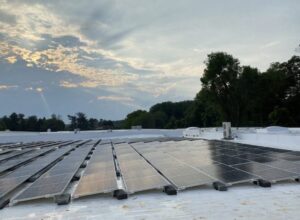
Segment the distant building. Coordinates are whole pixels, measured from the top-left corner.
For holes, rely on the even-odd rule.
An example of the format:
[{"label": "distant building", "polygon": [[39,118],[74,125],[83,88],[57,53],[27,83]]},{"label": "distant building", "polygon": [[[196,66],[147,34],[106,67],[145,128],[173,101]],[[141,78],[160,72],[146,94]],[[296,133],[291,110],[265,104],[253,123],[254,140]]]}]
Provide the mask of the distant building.
[{"label": "distant building", "polygon": [[140,125],[134,125],[136,126],[131,126],[131,129],[135,129],[138,130],[142,129],[142,126]]}]

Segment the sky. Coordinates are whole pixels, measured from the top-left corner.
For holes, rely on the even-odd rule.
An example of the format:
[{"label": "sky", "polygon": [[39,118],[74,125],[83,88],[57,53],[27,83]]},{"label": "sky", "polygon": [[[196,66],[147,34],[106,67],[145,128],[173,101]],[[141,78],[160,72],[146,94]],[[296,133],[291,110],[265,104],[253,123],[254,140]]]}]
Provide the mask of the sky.
[{"label": "sky", "polygon": [[224,51],[239,59],[242,65],[250,65],[264,71],[274,61],[284,62],[297,53],[296,48],[300,42],[300,5],[298,0],[229,0],[225,1],[207,0],[118,0],[61,1],[55,0],[48,1],[38,0],[0,0],[0,116],[15,112],[48,117],[52,114],[59,114],[65,119],[68,114],[83,112],[92,117],[117,120],[125,118],[128,113],[138,109],[147,109],[158,102],[192,100],[201,87],[200,78],[204,71],[207,54],[213,52]]}]

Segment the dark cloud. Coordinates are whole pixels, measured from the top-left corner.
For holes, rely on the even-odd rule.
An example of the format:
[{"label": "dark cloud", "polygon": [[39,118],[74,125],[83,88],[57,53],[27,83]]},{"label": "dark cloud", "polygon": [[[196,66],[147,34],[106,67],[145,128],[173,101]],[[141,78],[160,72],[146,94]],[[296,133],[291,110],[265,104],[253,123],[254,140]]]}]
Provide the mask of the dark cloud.
[{"label": "dark cloud", "polygon": [[82,42],[78,37],[74,36],[67,35],[58,37],[54,37],[48,34],[44,34],[43,33],[42,38],[45,39],[38,44],[45,46],[43,47],[48,47],[61,45],[65,47],[71,47],[69,48],[75,47],[86,46],[86,43]]},{"label": "dark cloud", "polygon": [[16,16],[8,13],[2,10],[0,10],[0,21],[3,22],[7,23],[11,25],[17,24],[16,23]]}]

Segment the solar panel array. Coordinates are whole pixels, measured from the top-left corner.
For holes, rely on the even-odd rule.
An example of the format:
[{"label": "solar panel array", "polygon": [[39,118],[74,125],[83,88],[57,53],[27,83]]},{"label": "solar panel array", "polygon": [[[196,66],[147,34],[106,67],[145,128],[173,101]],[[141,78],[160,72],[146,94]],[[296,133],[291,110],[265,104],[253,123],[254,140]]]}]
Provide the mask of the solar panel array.
[{"label": "solar panel array", "polygon": [[[156,143],[133,144],[136,150],[144,157],[158,170],[178,189],[184,189],[190,187],[208,184],[212,183],[214,180],[209,176],[198,170],[186,163],[175,158],[168,154],[164,154],[163,148],[160,149],[160,145],[165,145],[170,142],[162,143],[158,142]],[[175,144],[177,142],[171,142]]]},{"label": "solar panel array", "polygon": [[170,184],[146,161],[128,144],[124,143],[125,144],[118,144],[114,145],[115,150],[118,161],[125,186],[127,192],[130,193],[152,189],[159,189]]},{"label": "solar panel array", "polygon": [[0,162],[2,162],[11,158],[16,157],[20,155],[25,154],[29,152],[31,152],[34,150],[30,149],[24,149],[26,150],[21,150],[13,151],[10,153],[2,155],[0,155]]},{"label": "solar panel array", "polygon": [[273,182],[282,180],[293,179],[300,176],[299,167],[300,157],[291,151],[279,151],[276,149],[268,149],[263,147],[216,143],[205,141],[183,141],[179,142],[165,142],[154,145],[150,143],[140,144],[133,144],[131,145],[147,157],[153,154],[161,156],[159,163],[163,163],[160,161],[170,161],[169,157],[176,163],[182,163],[212,178],[213,180],[222,182],[228,185],[252,181],[259,178]]},{"label": "solar panel array", "polygon": [[2,173],[13,168],[18,166],[31,160],[39,156],[47,153],[48,152],[52,151],[55,148],[45,148],[47,149],[36,150],[32,151],[27,154],[23,155],[1,163],[0,169],[0,173]]},{"label": "solar panel array", "polygon": [[83,174],[73,195],[73,198],[77,198],[81,197],[95,194],[112,192],[118,188],[117,180],[114,161],[113,157],[111,144],[102,144],[97,146],[93,153],[91,158]]},{"label": "solar panel array", "polygon": [[19,195],[14,199],[14,203],[15,202],[30,200],[40,198],[46,198],[52,196],[59,195],[63,194],[63,193],[85,159],[94,146],[96,142],[93,142],[77,148],[73,151],[61,161],[56,164],[39,178],[31,185],[27,188]]},{"label": "solar panel array", "polygon": [[60,148],[42,157],[41,157],[26,165],[21,167],[14,171],[8,174],[1,177],[0,178],[0,199],[1,199],[13,190],[20,186],[23,183],[31,177],[32,177],[47,167],[67,153],[74,149],[76,146],[76,144],[72,145]]},{"label": "solar panel array", "polygon": [[[99,145],[97,141],[65,142],[42,142],[20,145],[12,150],[4,149],[0,155],[0,208],[6,198],[13,199],[13,203],[40,198],[54,197],[58,195],[64,195],[69,187],[73,188],[67,192],[73,192],[72,199],[96,194],[107,193],[123,190],[128,194],[155,189],[160,189],[171,186],[178,190],[182,190],[191,187],[211,185],[215,182],[221,182],[228,186],[246,182],[251,182],[261,179],[272,182],[295,179],[300,177],[300,152],[263,147],[220,141],[190,140],[179,138],[161,138],[157,139],[147,138],[143,142],[139,139],[123,139],[102,141]],[[79,171],[82,173],[78,182],[71,184],[74,176],[78,176]],[[34,181],[32,183],[24,184],[28,180]],[[85,169],[80,165],[86,164]]]}]

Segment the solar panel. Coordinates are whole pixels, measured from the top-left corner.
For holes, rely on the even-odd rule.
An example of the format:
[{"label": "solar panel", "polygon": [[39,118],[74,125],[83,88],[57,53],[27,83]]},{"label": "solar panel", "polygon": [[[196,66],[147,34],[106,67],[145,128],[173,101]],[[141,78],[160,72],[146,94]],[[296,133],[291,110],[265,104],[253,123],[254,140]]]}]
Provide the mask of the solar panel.
[{"label": "solar panel", "polygon": [[[160,149],[155,146],[159,145],[167,146],[174,143],[159,143],[156,145],[152,145],[148,144],[144,145],[138,145],[132,144],[133,147],[140,153],[158,170],[174,185],[175,185],[177,189],[184,189],[188,187],[198,186],[208,184],[213,182],[213,179],[202,172],[184,163],[177,160],[173,157],[164,152],[163,148]],[[143,153],[146,146],[154,149],[152,153]]]},{"label": "solar panel", "polygon": [[126,144],[120,144],[114,145],[115,151],[117,156],[118,164],[119,164],[122,176],[126,189],[128,193],[133,193],[146,190],[163,188],[165,186],[170,185],[151,165],[144,160],[144,158],[139,155],[129,144],[125,143]]},{"label": "solar panel", "polygon": [[117,180],[113,158],[112,149],[111,144],[102,144],[97,146],[92,155],[82,176],[79,181],[79,182],[73,194],[73,198],[77,198],[90,195],[111,192],[118,189]]},{"label": "solar panel", "polygon": [[36,150],[27,154],[22,156],[22,157],[14,159],[9,160],[2,163],[0,167],[0,173],[1,173],[8,170],[21,165],[41,155],[51,151],[54,149],[52,148],[47,148],[49,149]]},{"label": "solar panel", "polygon": [[263,179],[273,182],[275,182],[283,180],[293,179],[299,177],[299,174],[290,172],[283,170],[275,168],[270,168],[270,169],[253,172],[255,175],[259,176]]},{"label": "solar panel", "polygon": [[249,163],[245,163],[232,166],[238,169],[251,173],[258,171],[260,171],[270,169],[270,167],[260,163],[254,162],[247,162]]},{"label": "solar panel", "polygon": [[[274,182],[299,178],[300,174],[300,152],[227,142],[198,140],[192,141],[182,139],[174,140],[167,138],[146,138],[144,139],[124,139],[112,140],[115,144],[111,145],[111,140],[107,140],[105,144],[98,145],[93,152],[85,170],[74,191],[73,198],[102,193],[107,193],[119,189],[117,180],[115,163],[120,170],[125,189],[129,194],[150,189],[162,188],[171,184],[180,190],[185,188],[210,184],[216,181],[222,182],[227,185],[249,182],[259,179]],[[79,143],[70,145],[71,142],[58,142],[50,141],[22,144],[4,145],[0,153],[0,172],[4,173],[0,177],[0,199],[7,197],[8,193],[16,189],[31,177],[40,172],[45,172],[19,195],[15,198],[14,202],[59,195],[63,193],[85,158],[93,148],[89,143],[78,147]],[[57,160],[67,153],[71,153],[62,160]],[[41,171],[53,165],[56,164],[47,171]],[[116,153],[117,159],[114,159],[113,153]],[[43,152],[47,154],[40,157]],[[15,169],[11,173],[6,172]],[[135,142],[130,144],[124,142]],[[50,152],[52,148],[56,149]]]},{"label": "solar panel", "polygon": [[10,159],[14,157],[21,156],[19,155],[25,154],[32,151],[33,150],[29,150],[29,149],[27,150],[14,151],[11,153],[6,155],[6,154],[0,156],[0,162],[2,162],[6,160]]},{"label": "solar panel", "polygon": [[63,193],[80,166],[83,162],[85,158],[94,146],[94,144],[89,144],[87,147],[81,146],[73,151],[61,161],[55,165],[49,170],[40,177],[20,194],[14,199],[14,203],[22,201],[30,200],[40,198],[53,197],[51,196],[59,195]]},{"label": "solar panel", "polygon": [[[298,165],[298,155],[290,151],[274,149],[272,148],[266,148],[258,146],[252,146],[237,144],[233,144],[229,143],[223,144],[218,143],[217,147],[204,148],[203,145],[198,145],[200,149],[196,151],[191,145],[182,145],[181,147],[186,152],[191,152],[189,153],[183,153],[180,151],[174,152],[174,148],[170,147],[169,150],[169,154],[177,158],[178,160],[183,161],[201,170],[206,174],[218,180],[228,184],[233,184],[243,182],[251,181],[258,178],[264,178],[267,180],[277,181],[295,178],[295,173],[299,173]],[[204,166],[198,164],[209,163],[210,160],[217,162],[219,164],[209,165],[210,169],[205,170]],[[228,167],[234,168],[236,170],[229,173]],[[231,149],[240,154],[232,155]],[[227,167],[223,167],[220,170],[220,164],[226,165]],[[164,146],[163,146],[165,153],[169,149]],[[273,172],[267,174],[265,170],[269,170]],[[205,157],[200,156],[205,154]],[[274,170],[273,168],[280,168]],[[180,142],[176,143],[180,145]],[[192,158],[199,158],[197,159]]]},{"label": "solar panel", "polygon": [[10,153],[14,150],[1,150],[0,153],[0,155]]},{"label": "solar panel", "polygon": [[[74,145],[72,145],[60,148],[26,165],[21,167],[10,173],[2,177],[0,177],[0,186],[5,185],[7,185],[5,189],[1,190],[0,191],[0,199],[19,186],[31,177],[35,175],[39,172],[46,168],[51,164],[56,161],[65,154],[69,152],[77,146],[78,144]],[[8,185],[7,182],[12,182]]]}]

